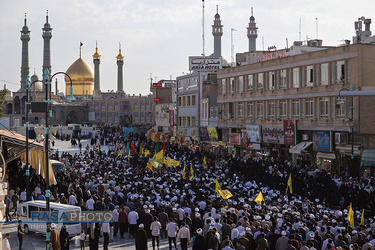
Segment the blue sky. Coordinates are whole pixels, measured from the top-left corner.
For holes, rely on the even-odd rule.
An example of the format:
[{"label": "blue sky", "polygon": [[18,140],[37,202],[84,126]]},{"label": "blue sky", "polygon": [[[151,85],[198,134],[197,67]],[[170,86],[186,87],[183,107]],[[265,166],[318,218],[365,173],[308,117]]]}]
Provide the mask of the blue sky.
[{"label": "blue sky", "polygon": [[[79,45],[81,40],[83,44],[81,57],[93,67],[92,58],[97,40],[101,59],[101,91],[116,90],[117,82],[117,71],[116,58],[119,41],[122,45],[122,52],[125,57],[124,72],[124,91],[131,94],[149,94],[150,73],[159,80],[172,78],[188,72],[188,56],[202,54],[202,30],[201,26],[202,10],[202,0],[100,0],[95,1],[89,0],[0,0],[0,89],[5,83],[11,91],[19,90],[21,58],[21,48],[20,31],[23,25],[24,13],[27,13],[28,25],[31,32],[31,39],[29,45],[30,71],[32,75],[35,67],[37,75],[41,76],[43,50],[42,29],[45,22],[45,14],[48,9],[50,23],[53,29],[51,44],[53,72],[64,71],[79,57]],[[256,0],[252,1],[238,0],[205,0],[205,50],[208,55],[213,52],[213,39],[211,31],[217,4],[224,28],[222,40],[222,54],[229,62],[231,58],[231,27],[236,30],[233,37],[235,53],[248,51],[248,41],[246,33],[250,15],[250,8],[253,7],[258,29],[257,49],[266,48],[273,45],[279,48],[285,48],[287,37],[290,45],[299,38],[299,21],[301,18],[301,39],[316,38],[316,18],[318,18],[318,38],[323,39],[323,45],[337,45],[343,43],[344,38],[352,40],[354,33],[354,21],[363,16],[375,19],[372,15],[375,8],[375,2],[371,1],[358,5],[351,1],[323,0],[310,1],[307,6],[303,1],[292,0],[286,1]],[[60,91],[65,91],[65,83],[63,77],[58,78]]]}]

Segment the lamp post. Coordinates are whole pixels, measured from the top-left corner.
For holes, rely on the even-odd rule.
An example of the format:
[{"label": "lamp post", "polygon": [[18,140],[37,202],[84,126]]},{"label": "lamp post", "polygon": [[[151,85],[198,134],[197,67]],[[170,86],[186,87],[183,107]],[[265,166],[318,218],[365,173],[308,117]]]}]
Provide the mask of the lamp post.
[{"label": "lamp post", "polygon": [[[352,170],[354,167],[354,119],[353,112],[354,114],[353,106],[353,102],[352,97],[349,97],[348,100],[348,116],[345,120],[346,125],[350,127],[351,139],[351,164]],[[339,92],[338,99],[338,101],[336,105],[337,108],[340,108],[343,103],[344,105],[344,103],[341,99],[341,92],[344,91],[353,91],[353,85],[351,85],[350,88],[350,90],[346,88],[342,88]]]}]

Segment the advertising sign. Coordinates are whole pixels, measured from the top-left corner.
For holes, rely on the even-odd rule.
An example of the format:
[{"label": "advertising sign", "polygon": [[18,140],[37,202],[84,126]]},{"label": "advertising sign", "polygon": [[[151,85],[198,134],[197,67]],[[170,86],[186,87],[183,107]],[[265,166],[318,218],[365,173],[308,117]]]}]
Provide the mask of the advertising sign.
[{"label": "advertising sign", "polygon": [[295,121],[293,120],[285,120],[283,121],[284,135],[284,143],[287,145],[295,145]]},{"label": "advertising sign", "polygon": [[202,141],[209,141],[209,137],[208,135],[207,128],[205,127],[200,127],[199,129],[200,133],[200,137]]},{"label": "advertising sign", "polygon": [[196,128],[179,128],[177,132],[177,136],[186,137],[194,137],[198,136],[198,133]]},{"label": "advertising sign", "polygon": [[174,125],[174,111],[173,109],[169,111],[169,127],[170,131],[173,131]]},{"label": "advertising sign", "polygon": [[207,130],[210,141],[218,141],[218,137],[216,127],[207,127]]},{"label": "advertising sign", "polygon": [[313,149],[314,151],[325,152],[331,152],[332,150],[331,143],[330,132],[324,131],[313,131]]},{"label": "advertising sign", "polygon": [[197,56],[190,56],[189,59],[189,70],[205,71],[218,70],[222,69],[222,57],[215,57]]},{"label": "advertising sign", "polygon": [[261,130],[260,125],[247,125],[246,128],[247,135],[249,142],[261,143],[261,136],[260,132]]},{"label": "advertising sign", "polygon": [[230,133],[230,143],[233,144],[240,144],[240,142],[241,134],[237,133]]},{"label": "advertising sign", "polygon": [[284,131],[282,127],[262,127],[263,142],[269,143],[280,144],[284,144]]}]

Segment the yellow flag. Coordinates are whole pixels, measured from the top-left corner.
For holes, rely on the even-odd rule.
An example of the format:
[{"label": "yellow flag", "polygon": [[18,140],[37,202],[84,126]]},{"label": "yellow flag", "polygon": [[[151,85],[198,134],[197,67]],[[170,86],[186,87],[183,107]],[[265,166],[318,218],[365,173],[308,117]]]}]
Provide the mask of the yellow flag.
[{"label": "yellow flag", "polygon": [[219,185],[218,179],[217,177],[216,182],[215,188],[216,194],[217,192],[220,196],[221,195],[219,191],[221,190],[220,183]]},{"label": "yellow flag", "polygon": [[184,179],[186,179],[185,173],[186,165],[185,163],[183,170],[182,177]]},{"label": "yellow flag", "polygon": [[144,155],[147,156],[150,154],[150,151],[148,150],[144,152]]},{"label": "yellow flag", "polygon": [[163,156],[164,162],[163,162],[167,167],[167,161]]},{"label": "yellow flag", "polygon": [[171,166],[171,158],[170,160],[169,156],[167,156],[167,162],[166,166],[169,167]]},{"label": "yellow flag", "polygon": [[153,168],[152,163],[150,158],[147,164],[146,168],[151,170],[152,172],[153,170]]},{"label": "yellow flag", "polygon": [[194,173],[193,168],[191,163],[189,178],[189,180],[192,180],[194,176]]},{"label": "yellow flag", "polygon": [[140,151],[142,155],[144,154],[144,150],[142,146],[140,146]]},{"label": "yellow flag", "polygon": [[158,162],[162,164],[164,163],[163,150],[160,150],[159,152],[155,154],[153,160],[154,162]]},{"label": "yellow flag", "polygon": [[224,199],[228,199],[233,196],[230,191],[226,190],[218,190],[220,196]]},{"label": "yellow flag", "polygon": [[259,205],[265,205],[265,203],[261,190],[258,195],[255,199],[254,201]]},{"label": "yellow flag", "polygon": [[118,153],[118,156],[123,156],[123,151],[122,151]]},{"label": "yellow flag", "polygon": [[291,194],[292,192],[292,178],[290,173],[289,180],[288,178],[287,185],[289,186],[289,190]]},{"label": "yellow flag", "polygon": [[348,215],[348,220],[353,230],[354,228],[354,219],[352,207],[352,203],[350,203],[350,207]]},{"label": "yellow flag", "polygon": [[171,159],[171,164],[170,162],[171,166],[179,166],[180,164],[180,162],[176,160]]},{"label": "yellow flag", "polygon": [[364,221],[365,217],[364,219],[364,208],[362,213],[360,225],[364,225],[365,224]]},{"label": "yellow flag", "polygon": [[204,156],[203,162],[203,166],[206,166],[206,157]]}]

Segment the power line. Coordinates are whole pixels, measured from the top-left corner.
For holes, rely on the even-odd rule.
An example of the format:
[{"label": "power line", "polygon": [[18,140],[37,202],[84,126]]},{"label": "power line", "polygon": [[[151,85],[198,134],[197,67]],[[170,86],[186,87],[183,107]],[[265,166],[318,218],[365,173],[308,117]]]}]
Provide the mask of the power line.
[{"label": "power line", "polygon": [[20,84],[18,83],[16,83],[4,80],[0,79],[0,81],[11,84],[18,85]]}]

